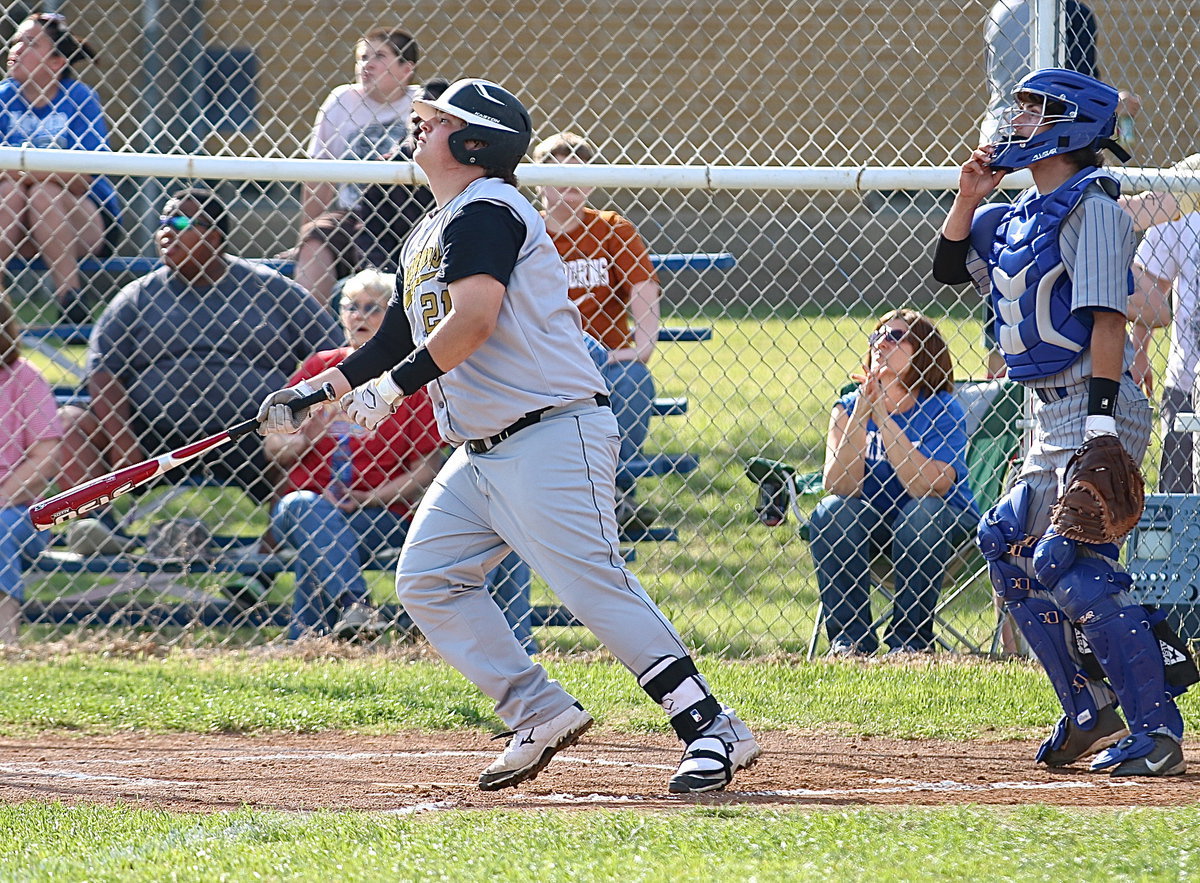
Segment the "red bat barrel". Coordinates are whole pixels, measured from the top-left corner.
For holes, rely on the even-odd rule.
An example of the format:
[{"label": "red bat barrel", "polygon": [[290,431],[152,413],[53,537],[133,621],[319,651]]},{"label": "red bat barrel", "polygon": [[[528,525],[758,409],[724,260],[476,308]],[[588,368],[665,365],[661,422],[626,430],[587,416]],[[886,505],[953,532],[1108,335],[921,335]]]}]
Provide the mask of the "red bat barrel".
[{"label": "red bat barrel", "polygon": [[31,506],[29,510],[29,515],[35,527],[41,530],[63,523],[107,504],[160,474],[164,469],[159,460],[148,460],[95,479],[77,487]]},{"label": "red bat barrel", "polygon": [[[32,505],[29,509],[30,520],[38,530],[45,530],[55,525],[64,523],[107,504],[174,467],[194,458],[215,447],[253,432],[258,426],[257,420],[250,419],[212,436],[179,448],[167,454],[112,472]],[[289,402],[289,406],[295,411],[334,399],[333,385],[326,383],[321,389]]]}]

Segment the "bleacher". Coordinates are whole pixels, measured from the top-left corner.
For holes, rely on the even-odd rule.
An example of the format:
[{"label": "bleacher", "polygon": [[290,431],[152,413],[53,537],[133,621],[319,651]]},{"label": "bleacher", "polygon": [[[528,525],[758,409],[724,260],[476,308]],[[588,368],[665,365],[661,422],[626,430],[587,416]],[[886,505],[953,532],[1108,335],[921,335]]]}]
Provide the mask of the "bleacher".
[{"label": "bleacher", "polygon": [[[82,381],[82,365],[64,358],[59,346],[86,339],[93,327],[85,324],[56,323],[52,325],[27,327],[22,333],[22,341],[47,357]],[[736,266],[736,258],[730,253],[665,253],[650,255],[655,268],[675,272],[686,270],[695,271],[728,270]],[[639,459],[627,465],[627,475],[634,479],[657,475],[690,473],[698,467],[698,458],[690,454],[659,454]],[[101,259],[86,258],[80,266],[84,276],[98,273],[144,275],[162,266],[157,258],[138,256],[114,256]],[[707,327],[667,326],[659,329],[659,342],[682,343],[704,342],[712,339],[712,329]],[[652,404],[652,415],[657,417],[678,416],[688,413],[687,397],[661,397]],[[55,391],[59,404],[85,404],[89,399],[83,388],[60,386]],[[285,260],[261,258],[253,261],[289,275],[293,272],[293,262]],[[30,262],[14,258],[7,267],[14,274],[24,269],[45,270],[40,258]]]}]

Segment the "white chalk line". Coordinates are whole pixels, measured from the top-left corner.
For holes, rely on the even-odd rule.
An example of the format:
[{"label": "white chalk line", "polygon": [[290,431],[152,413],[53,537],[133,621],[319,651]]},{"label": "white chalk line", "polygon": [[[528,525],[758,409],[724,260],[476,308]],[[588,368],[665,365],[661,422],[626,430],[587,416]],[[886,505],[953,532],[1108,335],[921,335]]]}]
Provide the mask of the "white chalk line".
[{"label": "white chalk line", "polygon": [[194,786],[199,783],[144,777],[132,777],[113,775],[95,775],[71,770],[49,769],[37,764],[0,764],[0,773],[24,776],[31,778],[62,779],[95,782],[109,782],[123,786],[164,787]]},{"label": "white chalk line", "polygon": [[[870,781],[881,783],[875,787],[836,789],[790,789],[778,790],[713,792],[714,796],[722,793],[732,797],[746,798],[751,797],[784,798],[809,797],[851,797],[857,795],[892,794],[927,792],[990,792],[1012,790],[1046,790],[1111,788],[1136,786],[1140,783],[1130,781],[1088,782],[1001,782],[978,785],[945,780],[938,782],[924,782],[909,780],[878,779]],[[510,796],[513,801],[552,802],[568,804],[611,803],[631,803],[666,800],[689,801],[690,797],[683,795],[608,795],[597,793],[582,795],[563,794],[537,795],[518,792]]]},{"label": "white chalk line", "polygon": [[158,763],[168,759],[175,762],[238,763],[289,760],[366,760],[384,758],[418,758],[438,756],[451,757],[470,757],[493,758],[497,752],[458,750],[438,750],[434,751],[369,752],[326,752],[252,753],[239,755],[167,753],[149,757],[126,758],[122,759],[86,758],[69,761],[76,764],[139,765]]},{"label": "white chalk line", "polygon": [[476,780],[461,782],[435,781],[389,782],[376,781],[365,784],[378,789],[398,791],[416,791],[436,789],[474,788],[478,786]]},{"label": "white chalk line", "polygon": [[979,784],[972,784],[946,780],[935,782],[895,779],[878,779],[879,786],[867,788],[835,789],[793,789],[737,792],[745,796],[764,797],[811,797],[844,796],[859,794],[877,794],[931,792],[968,792],[977,793],[1001,791],[1070,790],[1100,789],[1139,786],[1139,782],[1114,780],[1095,782],[1073,780],[1058,782],[999,782]]},{"label": "white chalk line", "polygon": [[[182,781],[140,776],[123,776],[115,774],[94,774],[60,767],[101,764],[107,766],[145,765],[164,761],[206,763],[246,763],[289,760],[304,761],[319,760],[348,761],[378,759],[422,759],[442,757],[494,758],[495,752],[460,750],[430,750],[395,752],[324,752],[254,753],[239,755],[193,755],[171,754],[149,757],[114,759],[88,758],[32,763],[0,763],[0,772],[35,779],[65,779],[83,782],[106,783],[124,787],[168,787],[193,786],[204,783],[193,781]],[[659,770],[673,770],[673,766],[558,755],[554,762]],[[476,782],[450,783],[412,783],[411,787],[400,783],[378,783],[371,783],[376,787],[393,789],[409,787],[475,788]]]},{"label": "white chalk line", "polygon": [[425,812],[450,810],[458,807],[459,803],[456,801],[438,801],[420,803],[405,807],[401,807],[379,811],[381,814],[403,816],[419,814]]},{"label": "white chalk line", "polygon": [[[127,765],[143,765],[162,762],[167,759],[178,762],[229,763],[246,763],[294,760],[298,761],[321,760],[347,761],[379,759],[420,759],[444,757],[462,757],[494,759],[498,752],[492,751],[458,750],[443,750],[381,752],[328,752],[254,753],[238,755],[166,754],[149,757],[115,759],[95,758],[74,759],[68,762],[73,765],[90,764],[100,764],[108,766]],[[638,763],[632,761],[601,758],[589,758],[560,754],[555,756],[555,763],[572,763],[582,765],[605,766],[660,770],[675,770],[675,765]]]}]

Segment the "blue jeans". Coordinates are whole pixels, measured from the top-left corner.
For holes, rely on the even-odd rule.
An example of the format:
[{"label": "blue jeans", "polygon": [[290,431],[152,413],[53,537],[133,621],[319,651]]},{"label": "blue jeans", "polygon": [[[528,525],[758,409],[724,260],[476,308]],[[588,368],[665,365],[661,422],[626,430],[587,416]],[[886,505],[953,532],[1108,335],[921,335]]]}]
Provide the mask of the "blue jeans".
[{"label": "blue jeans", "polygon": [[890,626],[884,638],[890,649],[928,650],[933,648],[933,613],[940,593],[945,567],[977,522],[976,514],[949,506],[942,497],[916,498],[889,517],[862,499],[830,495],[821,500],[810,519],[810,546],[816,567],[829,643],[846,643],[869,655],[879,649],[870,611],[870,561],[882,550],[894,564],[895,592]]},{"label": "blue jeans", "polygon": [[47,534],[34,529],[28,515],[28,508],[24,506],[0,508],[0,593],[6,594],[20,601],[24,601],[24,584],[22,574],[30,562],[46,548]]},{"label": "blue jeans", "polygon": [[383,507],[362,508],[346,514],[322,496],[310,491],[297,491],[288,494],[276,504],[272,516],[272,527],[278,539],[298,551],[293,567],[296,587],[289,637],[295,639],[308,632],[322,634],[330,632],[344,609],[353,603],[368,601],[368,592],[362,573],[363,566],[377,553],[388,547],[401,547],[407,532],[408,521]]},{"label": "blue jeans", "polygon": [[[272,517],[272,528],[280,540],[298,551],[293,567],[296,585],[289,636],[293,640],[306,633],[326,634],[332,630],[344,609],[354,602],[368,602],[368,591],[361,569],[383,550],[403,546],[410,521],[384,508],[374,506],[345,513],[321,495],[310,491],[295,491],[285,496],[275,507]],[[511,553],[488,575],[488,585],[517,636],[531,654],[538,649],[532,635],[532,611],[530,603],[530,570],[519,557]]]},{"label": "blue jeans", "polygon": [[618,469],[618,488],[622,490],[632,490],[633,483],[627,477],[623,478],[620,467],[639,456],[648,433],[652,405],[656,393],[653,379],[647,366],[642,362],[636,360],[608,363],[601,367],[601,372],[608,387],[612,409],[617,420],[621,445]]}]

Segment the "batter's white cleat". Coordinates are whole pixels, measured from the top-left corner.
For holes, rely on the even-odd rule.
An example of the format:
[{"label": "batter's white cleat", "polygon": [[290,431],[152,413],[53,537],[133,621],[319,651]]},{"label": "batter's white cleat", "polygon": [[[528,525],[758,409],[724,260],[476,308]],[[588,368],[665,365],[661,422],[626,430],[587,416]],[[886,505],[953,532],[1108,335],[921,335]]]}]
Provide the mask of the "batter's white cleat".
[{"label": "batter's white cleat", "polygon": [[575,744],[586,730],[593,725],[593,717],[576,704],[544,724],[513,732],[506,750],[481,774],[478,788],[489,791],[512,787],[535,778],[559,750]]},{"label": "batter's white cleat", "polygon": [[669,781],[669,794],[700,793],[724,789],[732,780],[734,772],[752,767],[762,754],[762,750],[753,736],[746,733],[747,737],[730,743],[716,737],[700,737],[686,746],[679,768]]}]

